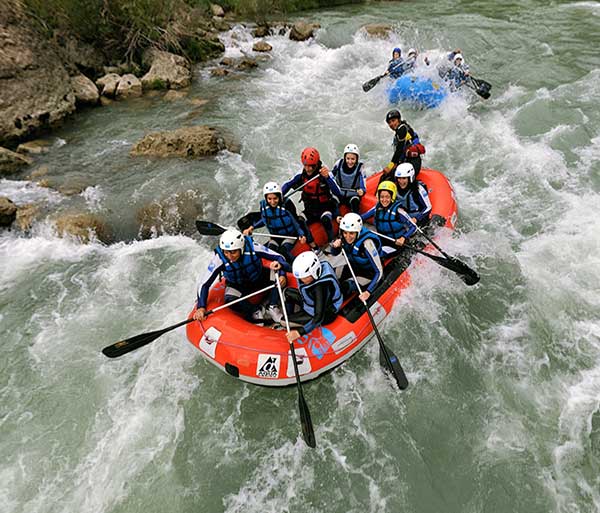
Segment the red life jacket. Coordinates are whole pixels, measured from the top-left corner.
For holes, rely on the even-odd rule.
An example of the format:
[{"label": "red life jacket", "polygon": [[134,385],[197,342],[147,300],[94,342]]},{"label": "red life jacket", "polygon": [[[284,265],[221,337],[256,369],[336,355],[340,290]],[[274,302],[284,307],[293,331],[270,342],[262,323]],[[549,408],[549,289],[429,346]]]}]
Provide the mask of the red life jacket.
[{"label": "red life jacket", "polygon": [[[319,179],[315,180],[303,187],[301,196],[305,207],[312,204],[326,204],[332,200],[332,195],[324,178],[320,177]],[[315,176],[313,175],[309,177],[303,170],[302,175],[303,184],[307,182]]]}]

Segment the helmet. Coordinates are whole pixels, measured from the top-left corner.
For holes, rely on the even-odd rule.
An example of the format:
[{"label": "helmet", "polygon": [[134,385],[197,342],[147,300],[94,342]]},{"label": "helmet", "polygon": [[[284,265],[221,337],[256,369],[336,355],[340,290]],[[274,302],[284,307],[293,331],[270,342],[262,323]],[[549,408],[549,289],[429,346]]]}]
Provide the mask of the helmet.
[{"label": "helmet", "polygon": [[462,55],[463,54],[458,53],[454,56],[453,61],[453,63],[456,64],[456,61],[459,59],[463,60],[464,63],[464,59]]},{"label": "helmet", "polygon": [[410,56],[412,54],[417,55],[417,53],[416,49],[412,48],[411,47],[408,51],[407,56]]},{"label": "helmet", "polygon": [[239,230],[235,229],[228,229],[222,234],[220,238],[219,245],[222,250],[233,250],[242,249],[244,246],[244,236]]},{"label": "helmet", "polygon": [[349,232],[360,232],[363,226],[363,221],[359,214],[353,213],[347,213],[342,219],[339,226],[341,230]]},{"label": "helmet", "polygon": [[413,165],[407,162],[399,165],[396,170],[394,174],[395,178],[409,178],[409,182],[413,182],[415,173]]},{"label": "helmet", "polygon": [[360,154],[358,146],[354,144],[350,143],[344,149],[344,155],[345,157],[346,153],[351,153],[356,154],[358,160],[360,158]]},{"label": "helmet", "polygon": [[401,120],[401,115],[399,111],[395,109],[391,110],[386,114],[386,122],[388,122],[393,119],[397,119]]},{"label": "helmet", "polygon": [[397,189],[396,185],[392,182],[388,180],[384,180],[386,181],[381,182],[378,187],[377,190],[377,195],[379,198],[379,193],[384,190],[390,192],[390,193],[392,197],[392,201],[395,201],[397,194]]},{"label": "helmet", "polygon": [[281,195],[283,193],[282,192],[281,188],[277,182],[268,182],[264,185],[263,190],[263,195],[265,196],[268,194],[277,194]]},{"label": "helmet", "polygon": [[301,161],[303,165],[308,165],[315,166],[320,162],[320,156],[319,151],[312,147],[308,147],[303,150],[301,156]]},{"label": "helmet", "polygon": [[401,55],[401,48],[397,47],[393,49],[392,56],[393,58],[393,54],[397,52],[398,53]]},{"label": "helmet", "polygon": [[305,278],[311,276],[317,280],[321,274],[321,263],[315,253],[311,251],[305,251],[297,256],[293,262],[292,268],[293,274],[296,278]]}]

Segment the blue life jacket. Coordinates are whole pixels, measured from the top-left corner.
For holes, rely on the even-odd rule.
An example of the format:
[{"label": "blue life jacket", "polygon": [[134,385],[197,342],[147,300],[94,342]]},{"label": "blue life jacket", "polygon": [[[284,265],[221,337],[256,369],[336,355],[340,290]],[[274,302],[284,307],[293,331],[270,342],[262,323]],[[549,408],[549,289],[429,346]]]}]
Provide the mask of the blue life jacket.
[{"label": "blue life jacket", "polygon": [[388,64],[388,70],[390,78],[399,78],[404,72],[404,61],[401,57],[397,59],[391,59]]},{"label": "blue life jacket", "polygon": [[295,223],[292,214],[282,206],[271,207],[264,198],[260,203],[260,210],[262,218],[269,232],[269,233],[277,235],[288,235],[297,236]]},{"label": "blue life jacket", "polygon": [[230,284],[245,285],[249,285],[259,280],[263,271],[262,259],[256,255],[252,239],[246,235],[241,257],[235,262],[231,262],[226,258],[222,249],[218,246],[215,250],[223,262],[225,267],[223,272],[226,282]]},{"label": "blue life jacket", "polygon": [[345,164],[344,158],[337,161],[332,169],[332,173],[334,176],[336,182],[341,188],[348,189],[354,189],[351,191],[342,190],[342,198],[350,198],[358,195],[355,190],[359,187],[361,180],[361,174],[363,165],[363,161],[359,161],[354,168],[347,173],[347,167]]},{"label": "blue life jacket", "polygon": [[353,244],[348,244],[342,236],[342,243],[345,251],[352,266],[355,266],[361,269],[367,269],[372,268],[372,264],[363,245],[367,239],[371,239],[374,243],[379,255],[381,251],[381,242],[379,238],[369,230],[363,227],[357,238]]},{"label": "blue life jacket", "polygon": [[315,305],[311,290],[318,283],[322,283],[326,282],[332,284],[334,288],[334,293],[332,301],[335,312],[339,311],[343,302],[343,297],[339,282],[337,278],[334,270],[328,262],[322,262],[322,271],[320,277],[309,284],[305,284],[298,280],[299,288],[303,303],[303,309],[308,315],[313,316],[315,315]]},{"label": "blue life jacket", "polygon": [[398,188],[398,192],[396,202],[400,204],[400,207],[406,211],[406,213],[410,215],[422,211],[426,206],[422,201],[419,191],[419,184],[427,191],[426,187],[422,182],[418,181],[416,183],[410,184],[408,188],[404,191]]},{"label": "blue life jacket", "polygon": [[405,236],[407,230],[406,227],[411,223],[397,210],[403,206],[396,200],[394,203],[390,204],[387,208],[378,203],[376,209],[374,219],[375,226],[378,232],[394,239],[395,240],[401,236]]}]

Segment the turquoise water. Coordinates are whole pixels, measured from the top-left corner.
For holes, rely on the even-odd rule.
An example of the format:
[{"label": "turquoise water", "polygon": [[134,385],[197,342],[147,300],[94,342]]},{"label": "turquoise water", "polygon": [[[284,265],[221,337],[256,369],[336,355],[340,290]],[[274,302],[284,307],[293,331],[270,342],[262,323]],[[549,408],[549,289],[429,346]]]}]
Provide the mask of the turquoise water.
[{"label": "turquoise water", "polygon": [[[52,134],[53,149],[36,161],[49,167],[48,179],[59,185],[79,181],[89,187],[74,198],[33,185],[22,176],[0,181],[0,191],[18,203],[45,201],[52,212],[84,207],[105,217],[115,232],[115,245],[87,244],[56,237],[48,220],[37,223],[31,234],[1,233],[0,320],[3,335],[0,350],[0,504],[9,512],[400,512],[600,512],[600,222],[597,215],[600,189],[600,3],[405,2],[358,5],[308,13],[323,25],[315,42],[294,43],[281,36],[267,38],[274,48],[270,59],[240,79],[211,77],[207,69],[198,69],[188,98],[209,99],[205,107],[147,97],[84,112]],[[392,47],[418,47],[436,61],[450,48],[460,47],[474,75],[494,84],[487,103],[469,94],[455,96],[436,110],[423,111],[400,105],[403,115],[419,133],[427,149],[425,165],[446,172],[456,189],[460,215],[456,232],[441,239],[442,246],[477,269],[483,278],[477,287],[466,287],[456,276],[428,261],[413,272],[413,282],[381,329],[386,342],[398,356],[412,385],[400,393],[382,376],[374,343],[337,370],[304,387],[319,444],[310,451],[301,440],[296,390],[270,390],[240,383],[204,361],[178,330],[119,360],[104,359],[101,348],[122,338],[180,321],[194,302],[196,281],[209,259],[214,240],[184,233],[139,241],[137,211],[152,200],[163,200],[185,191],[197,193],[205,218],[227,225],[257,203],[261,185],[270,178],[281,181],[297,170],[301,148],[314,144],[330,165],[349,141],[358,144],[368,172],[375,172],[389,161],[391,134],[383,120],[388,107],[383,83],[365,95],[360,84],[382,72]],[[128,151],[146,132],[202,123],[228,128],[243,145],[240,155],[222,151],[215,159],[192,161],[131,158]],[[231,57],[251,50],[251,32],[241,26],[223,36]],[[357,29],[371,22],[392,22],[398,32],[387,41],[366,39]]]}]

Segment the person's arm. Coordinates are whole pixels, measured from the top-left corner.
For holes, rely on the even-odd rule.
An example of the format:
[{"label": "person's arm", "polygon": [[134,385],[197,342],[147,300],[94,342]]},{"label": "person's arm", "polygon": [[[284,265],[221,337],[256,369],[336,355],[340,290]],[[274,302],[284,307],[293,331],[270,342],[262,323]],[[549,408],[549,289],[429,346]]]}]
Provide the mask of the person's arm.
[{"label": "person's arm", "polygon": [[343,193],[333,176],[334,175],[330,172],[327,178],[325,178],[325,181],[333,195],[340,199],[343,197]]},{"label": "person's arm", "polygon": [[298,332],[302,335],[310,332],[323,324],[327,310],[328,303],[331,301],[331,286],[327,283],[318,283],[313,287],[314,301],[314,314],[312,318],[308,323],[301,327],[297,328]]},{"label": "person's arm", "polygon": [[267,247],[261,244],[254,242],[254,249],[255,253],[258,257],[266,259],[270,261],[276,261],[281,265],[281,269],[279,269],[279,275],[283,275],[287,272],[291,272],[291,268],[283,256]]},{"label": "person's arm", "polygon": [[210,287],[220,273],[224,268],[224,264],[219,256],[215,254],[210,261],[206,271],[199,282],[197,290],[197,308],[206,308]]},{"label": "person's arm", "polygon": [[419,211],[413,216],[419,221],[429,216],[432,208],[431,202],[429,198],[428,193],[424,187],[420,184],[418,184],[418,198],[420,205]]},{"label": "person's arm", "polygon": [[365,251],[370,261],[371,265],[375,272],[375,274],[373,278],[366,289],[366,290],[370,295],[376,287],[383,274],[383,268],[380,257],[374,242],[368,238],[364,243]]},{"label": "person's arm", "polygon": [[362,214],[361,215],[362,220],[365,221],[369,220],[369,219],[374,217],[376,210],[376,206],[373,206],[372,208]]},{"label": "person's arm", "polygon": [[416,227],[409,220],[407,215],[397,211],[402,209],[399,204],[395,209],[394,215],[395,215],[397,220],[402,223],[402,227],[400,232],[397,238],[403,237],[407,239],[413,235],[416,231]]},{"label": "person's arm", "polygon": [[286,194],[292,189],[294,189],[298,187],[301,183],[302,179],[302,172],[300,172],[292,177],[291,179],[282,184],[282,195],[285,199]]}]

